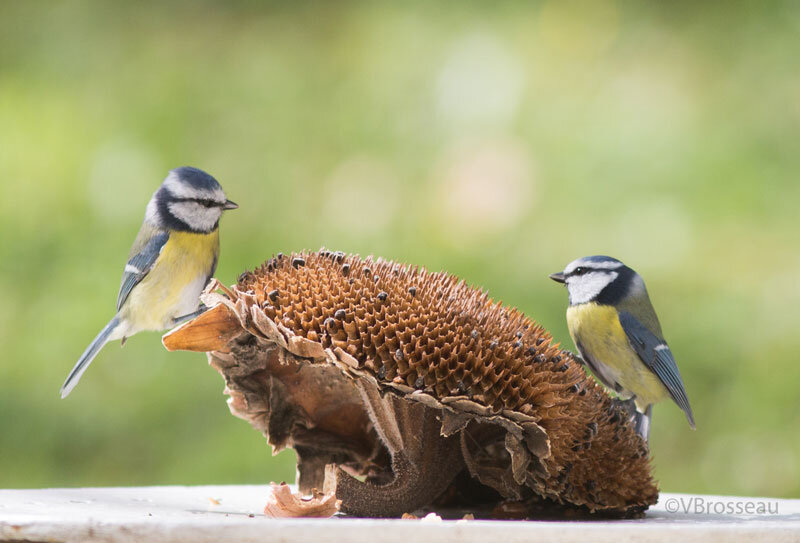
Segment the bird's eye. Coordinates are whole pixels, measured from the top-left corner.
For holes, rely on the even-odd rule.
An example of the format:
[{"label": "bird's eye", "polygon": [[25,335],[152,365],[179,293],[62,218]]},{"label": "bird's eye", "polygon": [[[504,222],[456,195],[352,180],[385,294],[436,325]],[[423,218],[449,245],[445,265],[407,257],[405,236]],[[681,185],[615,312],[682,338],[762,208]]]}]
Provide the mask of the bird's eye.
[{"label": "bird's eye", "polygon": [[574,275],[580,275],[584,274],[587,270],[586,268],[582,267],[577,267],[573,272]]}]

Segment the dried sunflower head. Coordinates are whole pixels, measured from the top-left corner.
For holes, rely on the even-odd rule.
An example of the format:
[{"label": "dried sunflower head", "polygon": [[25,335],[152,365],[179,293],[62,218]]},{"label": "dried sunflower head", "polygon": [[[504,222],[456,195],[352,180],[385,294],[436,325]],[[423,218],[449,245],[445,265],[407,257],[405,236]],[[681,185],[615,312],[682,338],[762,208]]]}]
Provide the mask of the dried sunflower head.
[{"label": "dried sunflower head", "polygon": [[[166,347],[208,351],[211,363],[225,377],[231,410],[264,432],[275,448],[289,446],[297,449],[300,490],[322,487],[326,464],[340,467],[332,480],[344,511],[359,515],[396,516],[445,498],[459,504],[504,500],[548,503],[627,515],[642,511],[657,500],[646,444],[635,432],[625,413],[568,353],[559,349],[548,332],[515,309],[493,302],[485,293],[446,273],[430,273],[421,268],[322,250],[274,257],[252,272],[245,272],[224,296],[211,294],[206,301],[218,306],[165,337]],[[366,476],[364,483],[351,476]]]}]

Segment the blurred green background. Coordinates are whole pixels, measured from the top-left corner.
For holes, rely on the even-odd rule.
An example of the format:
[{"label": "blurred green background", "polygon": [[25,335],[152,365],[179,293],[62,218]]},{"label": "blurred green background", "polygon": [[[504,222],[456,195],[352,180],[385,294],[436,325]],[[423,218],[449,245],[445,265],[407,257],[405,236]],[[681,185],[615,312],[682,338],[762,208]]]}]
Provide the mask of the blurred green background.
[{"label": "blurred green background", "polygon": [[800,3],[659,3],[554,0],[541,2],[290,2],[1,2],[0,7],[0,279],[4,300],[0,305],[0,487],[224,483],[258,483],[295,477],[291,451],[272,458],[262,436],[227,412],[221,379],[200,354],[167,353],[154,332],[107,346],[71,397],[61,402],[57,390],[80,353],[113,313],[121,270],[150,196],[172,166],[195,165],[212,173],[241,208],[222,220],[222,255],[217,275],[226,284],[273,253],[317,247],[378,255],[455,273],[540,321],[571,349],[564,318],[566,292],[546,277],[576,257],[599,253],[619,257],[644,276],[686,383],[699,428],[693,433],[676,405],[655,408],[652,448],[657,477],[666,491],[799,497],[800,493],[800,219]]}]

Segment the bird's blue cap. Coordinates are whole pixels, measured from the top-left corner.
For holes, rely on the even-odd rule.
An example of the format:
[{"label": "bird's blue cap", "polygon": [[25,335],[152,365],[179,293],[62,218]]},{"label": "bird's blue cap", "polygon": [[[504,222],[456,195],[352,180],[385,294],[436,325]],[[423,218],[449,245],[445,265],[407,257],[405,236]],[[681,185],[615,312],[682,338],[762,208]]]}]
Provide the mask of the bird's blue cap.
[{"label": "bird's blue cap", "polygon": [[217,180],[212,176],[206,172],[197,168],[186,166],[181,166],[170,171],[182,182],[193,187],[198,189],[213,190],[221,188]]}]

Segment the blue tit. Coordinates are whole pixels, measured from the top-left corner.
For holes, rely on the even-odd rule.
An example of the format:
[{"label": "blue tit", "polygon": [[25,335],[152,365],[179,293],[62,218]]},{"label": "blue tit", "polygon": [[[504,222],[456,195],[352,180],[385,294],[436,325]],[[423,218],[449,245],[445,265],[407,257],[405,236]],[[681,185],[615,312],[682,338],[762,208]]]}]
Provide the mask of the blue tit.
[{"label": "blue tit", "polygon": [[199,296],[215,271],[219,254],[219,222],[223,211],[238,208],[237,204],[227,199],[219,183],[208,173],[192,167],[179,167],[170,172],[148,203],[143,223],[135,240],[124,268],[116,306],[116,314],[86,349],[68,376],[61,389],[62,399],[70,393],[99,351],[109,341],[121,339],[123,344],[127,338],[141,331],[160,331],[171,328],[201,313],[205,308],[200,304]]},{"label": "blue tit", "polygon": [[567,318],[569,332],[584,362],[602,383],[616,392],[631,408],[637,431],[644,439],[648,440],[653,404],[669,397],[684,411],[691,427],[695,428],[694,418],[679,370],[669,347],[663,337],[661,327],[641,276],[618,260],[607,256],[589,256],[572,261],[563,271],[549,275],[552,280],[565,284],[569,295]]}]

